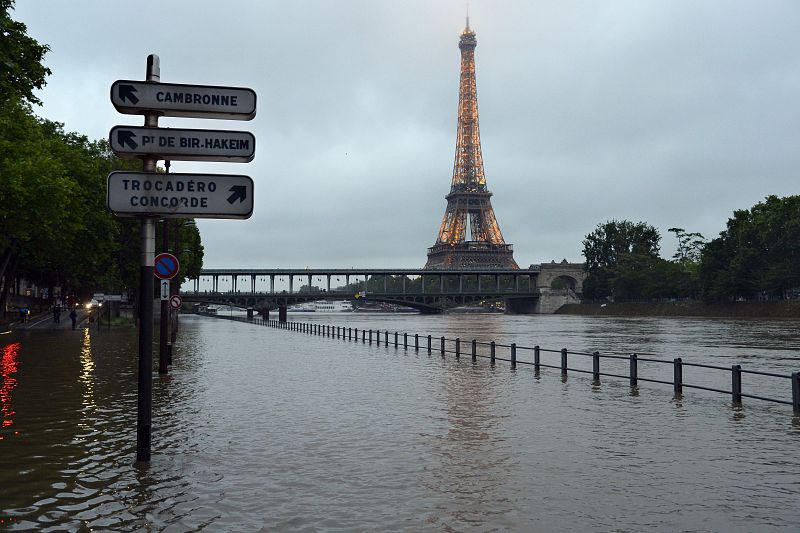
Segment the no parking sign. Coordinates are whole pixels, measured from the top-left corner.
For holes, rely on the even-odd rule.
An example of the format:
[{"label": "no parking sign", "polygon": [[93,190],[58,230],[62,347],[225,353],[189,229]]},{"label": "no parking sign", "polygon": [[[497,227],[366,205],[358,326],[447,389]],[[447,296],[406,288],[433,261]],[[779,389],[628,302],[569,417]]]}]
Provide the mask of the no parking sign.
[{"label": "no parking sign", "polygon": [[161,253],[156,256],[154,260],[154,275],[158,278],[164,280],[168,280],[175,277],[179,270],[179,261],[174,255],[167,253]]}]

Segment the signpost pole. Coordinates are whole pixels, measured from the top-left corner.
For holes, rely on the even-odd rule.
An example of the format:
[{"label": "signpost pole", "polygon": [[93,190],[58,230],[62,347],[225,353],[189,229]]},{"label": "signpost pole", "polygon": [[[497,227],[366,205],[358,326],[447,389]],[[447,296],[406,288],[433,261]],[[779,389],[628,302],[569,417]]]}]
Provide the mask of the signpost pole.
[{"label": "signpost pole", "polygon": [[[159,349],[159,375],[168,374],[169,354],[169,349],[168,345],[169,335],[169,321],[170,309],[168,300],[162,298],[160,302],[160,326]],[[169,226],[168,219],[164,218],[162,221],[162,252],[168,252],[169,242]],[[165,164],[166,173],[169,173],[170,164],[166,159]]]},{"label": "signpost pole", "polygon": [[[178,326],[179,314],[179,310],[172,310],[170,326],[170,343],[168,349],[168,364],[172,366],[173,358],[173,352],[176,341]],[[179,219],[175,225],[174,230],[174,239],[173,248],[176,255],[180,255],[182,251],[182,245],[180,237],[183,224],[183,221]],[[171,283],[170,294],[171,296],[178,295],[180,286],[180,280],[176,283]]]},{"label": "signpost pole", "polygon": [[[146,217],[142,219],[141,234],[141,251],[139,309],[140,317],[138,356],[137,430],[137,462],[149,462],[151,458],[152,394],[152,372],[153,304],[154,277],[153,270],[155,250],[155,218]],[[158,55],[152,54],[147,57],[147,81],[160,82],[160,63]],[[143,172],[156,172],[156,158],[149,157],[144,159]],[[158,113],[146,113],[145,118],[145,126],[158,127]]]}]

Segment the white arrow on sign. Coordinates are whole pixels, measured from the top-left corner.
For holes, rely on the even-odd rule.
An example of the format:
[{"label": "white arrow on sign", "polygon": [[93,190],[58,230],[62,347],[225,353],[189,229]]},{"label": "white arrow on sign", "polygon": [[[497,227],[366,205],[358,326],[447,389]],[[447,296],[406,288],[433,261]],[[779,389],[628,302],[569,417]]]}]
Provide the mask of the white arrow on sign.
[{"label": "white arrow on sign", "polygon": [[256,93],[248,88],[177,84],[170,84],[144,81],[118,80],[111,85],[111,102],[119,112],[127,114],[142,114],[155,111],[164,116],[229,119],[236,120],[252,120],[256,114]]},{"label": "white arrow on sign", "polygon": [[169,300],[169,304],[172,309],[180,309],[182,305],[182,298],[178,295],[172,295]]},{"label": "white arrow on sign", "polygon": [[125,159],[136,159],[144,157],[155,157],[159,159],[199,161],[248,162],[253,160],[255,153],[255,138],[251,132],[219,130],[160,128],[129,126],[116,126],[110,130],[109,137],[111,148],[118,157]]},{"label": "white arrow on sign", "polygon": [[169,280],[161,280],[160,289],[160,300],[165,301],[169,300]]},{"label": "white arrow on sign", "polygon": [[198,218],[247,219],[252,215],[254,182],[250,177],[242,175],[202,174],[185,174],[181,173],[159,174],[140,172],[112,172],[107,178],[107,208],[116,215],[125,217],[142,216],[155,216],[165,218]]}]

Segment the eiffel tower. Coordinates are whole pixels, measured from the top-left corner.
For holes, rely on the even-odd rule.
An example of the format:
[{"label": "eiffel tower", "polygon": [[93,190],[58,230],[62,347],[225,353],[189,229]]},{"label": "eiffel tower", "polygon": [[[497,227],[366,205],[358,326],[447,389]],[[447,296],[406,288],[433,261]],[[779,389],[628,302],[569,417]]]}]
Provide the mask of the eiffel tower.
[{"label": "eiffel tower", "polygon": [[[505,243],[490,202],[491,193],[486,187],[479,131],[474,52],[477,44],[476,35],[469,27],[469,17],[460,38],[461,63],[457,135],[454,167],[450,193],[446,196],[447,206],[435,244],[428,249],[428,258],[425,268],[458,270],[519,269],[513,257],[513,246]],[[468,230],[471,240],[465,240]]]}]

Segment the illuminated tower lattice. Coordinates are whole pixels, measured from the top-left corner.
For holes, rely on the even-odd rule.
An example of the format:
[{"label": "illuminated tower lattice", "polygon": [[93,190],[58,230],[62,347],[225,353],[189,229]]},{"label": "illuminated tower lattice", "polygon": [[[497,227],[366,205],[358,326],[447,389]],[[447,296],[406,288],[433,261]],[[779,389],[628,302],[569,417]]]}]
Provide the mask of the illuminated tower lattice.
[{"label": "illuminated tower lattice", "polygon": [[[517,269],[518,265],[514,262],[512,245],[505,243],[490,202],[491,192],[487,191],[481,149],[478,115],[474,53],[477,43],[475,33],[471,30],[467,18],[467,25],[460,37],[461,65],[456,150],[451,190],[447,197],[447,206],[435,245],[429,248],[426,268],[439,269]],[[466,240],[468,230],[471,238]]]}]

